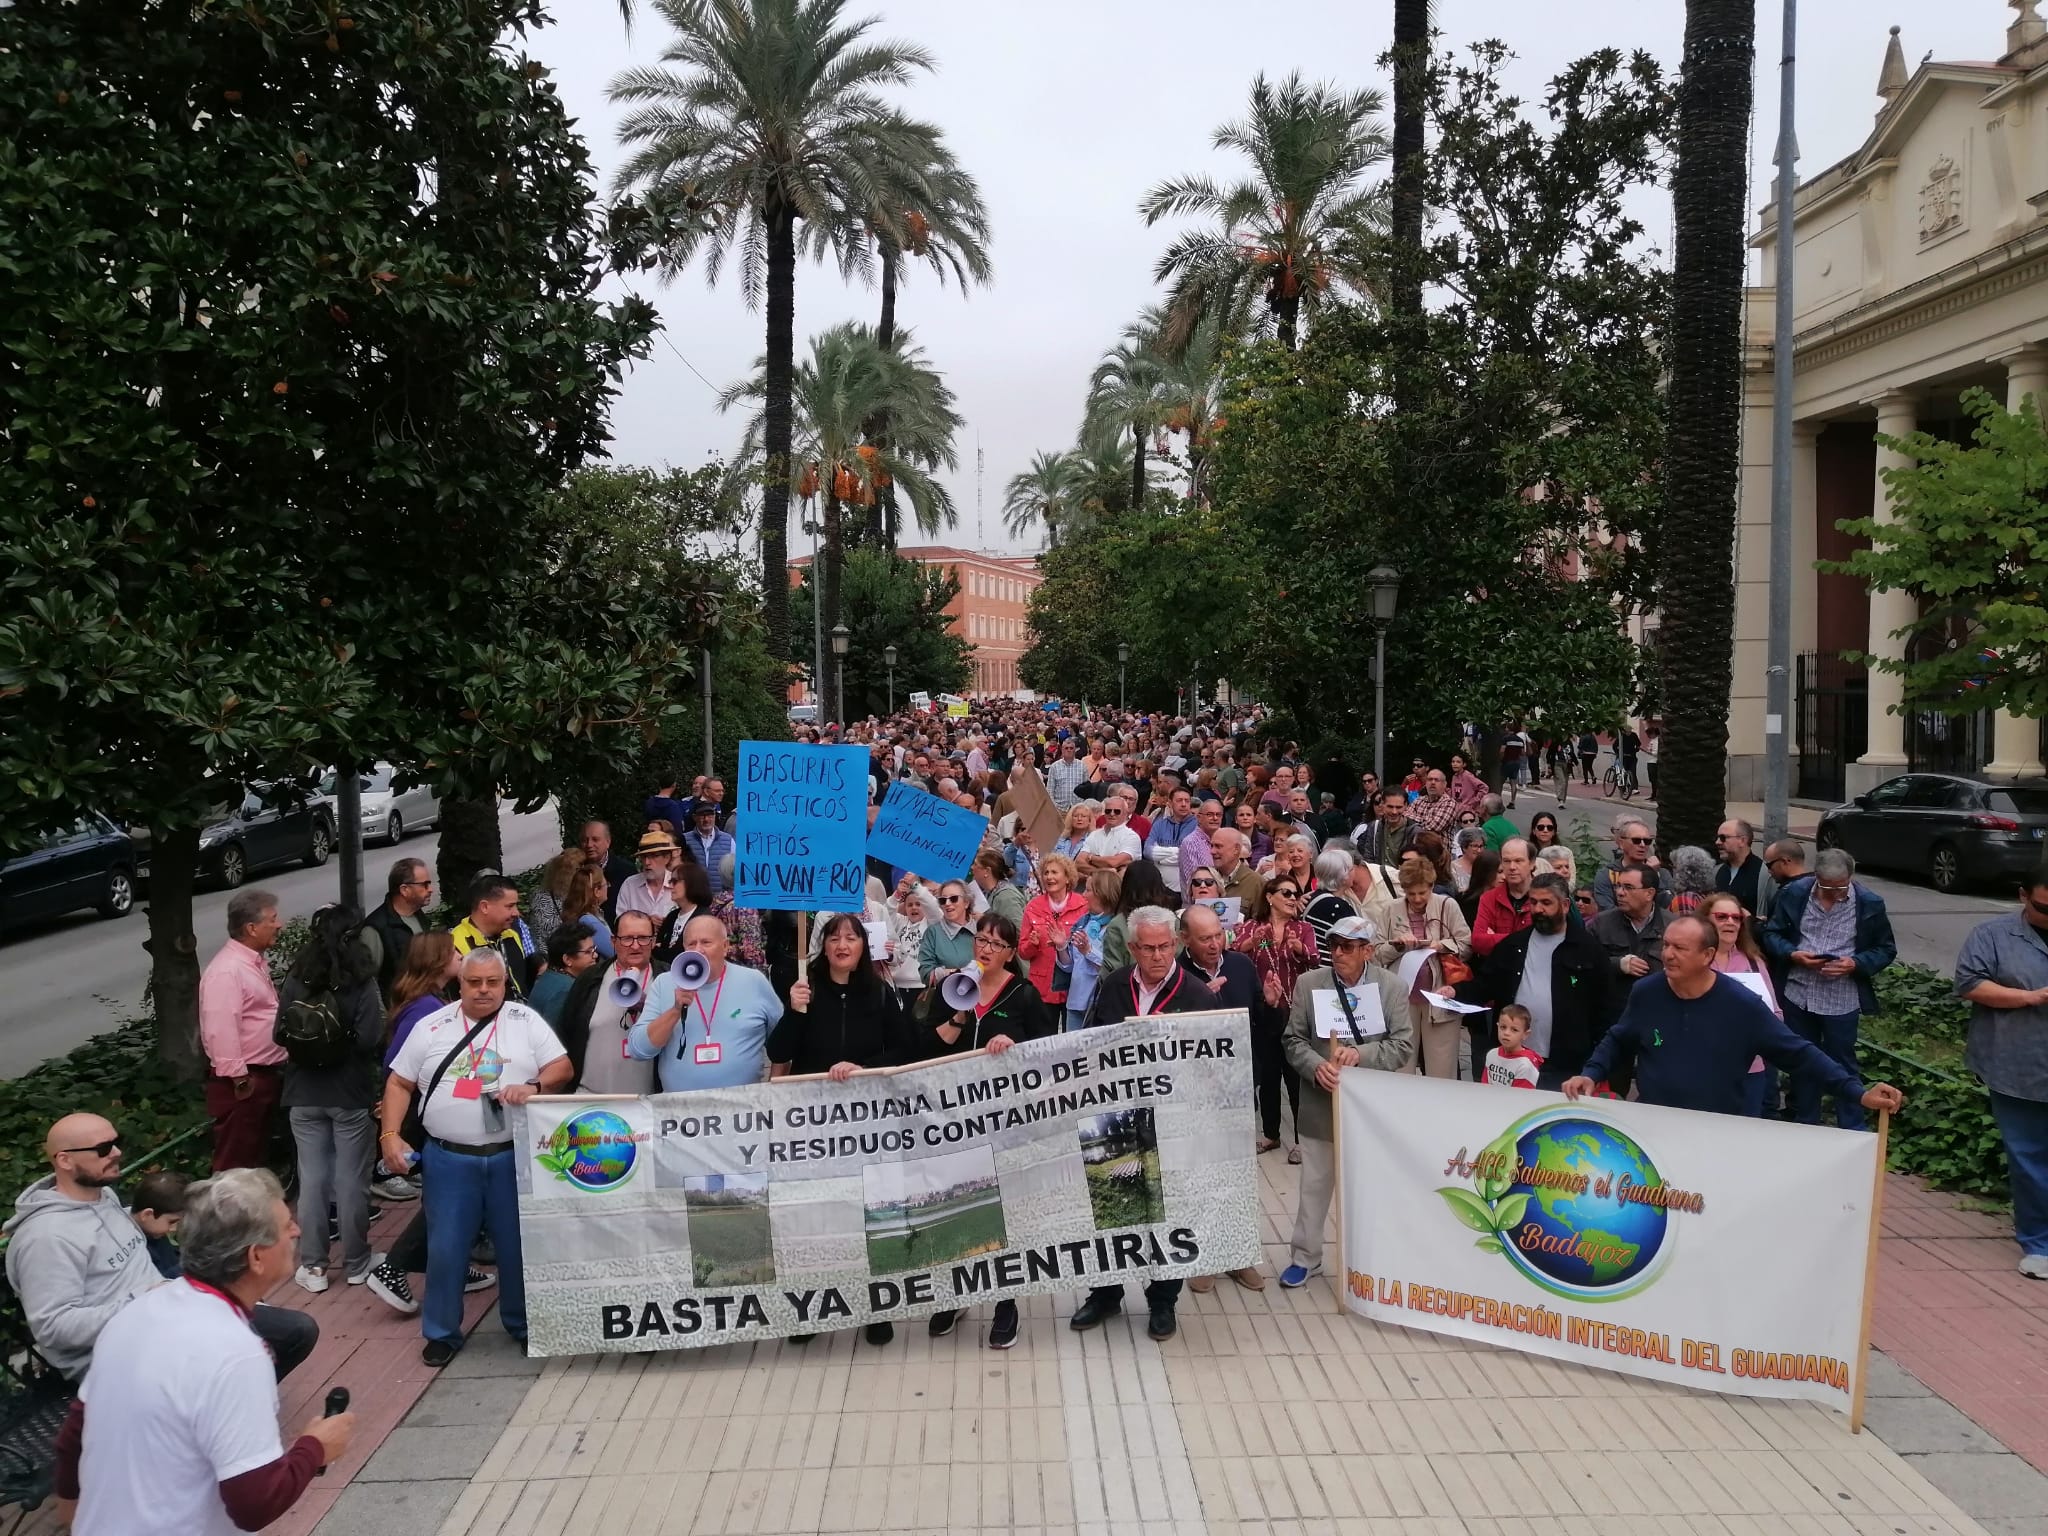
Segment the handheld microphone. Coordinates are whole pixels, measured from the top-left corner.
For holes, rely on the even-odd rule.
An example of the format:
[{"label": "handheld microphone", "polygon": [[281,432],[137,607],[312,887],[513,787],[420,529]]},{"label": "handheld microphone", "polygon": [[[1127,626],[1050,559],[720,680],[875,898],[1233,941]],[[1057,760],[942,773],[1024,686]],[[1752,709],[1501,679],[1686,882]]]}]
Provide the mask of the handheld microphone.
[{"label": "handheld microphone", "polygon": [[[344,1386],[337,1386],[330,1389],[325,1398],[322,1417],[331,1419],[347,1412],[350,1404],[350,1390]],[[317,1469],[315,1475],[324,1475],[327,1467],[323,1466]]]}]

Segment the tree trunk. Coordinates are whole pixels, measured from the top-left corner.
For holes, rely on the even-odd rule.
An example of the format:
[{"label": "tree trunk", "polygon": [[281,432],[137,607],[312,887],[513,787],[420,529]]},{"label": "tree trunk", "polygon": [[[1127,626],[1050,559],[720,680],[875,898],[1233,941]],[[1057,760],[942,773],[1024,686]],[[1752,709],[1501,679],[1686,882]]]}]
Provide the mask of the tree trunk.
[{"label": "tree trunk", "polygon": [[[824,522],[818,586],[815,596],[820,605],[821,621],[828,657],[831,653],[831,634],[841,620],[840,606],[844,557],[842,503],[829,482],[824,488]],[[828,692],[821,695],[821,718],[830,714],[835,696]]]},{"label": "tree trunk", "polygon": [[[767,210],[767,327],[765,369],[764,438],[765,461],[760,538],[764,640],[769,655],[780,660],[790,655],[787,543],[793,415],[795,229],[793,212],[773,198]],[[777,672],[769,688],[778,705],[787,698],[786,676]]]},{"label": "tree trunk", "polygon": [[[900,253],[890,240],[882,239],[879,243],[882,267],[880,315],[877,330],[877,341],[884,350],[893,351],[896,337],[896,310]],[[892,483],[880,488],[866,516],[866,539],[873,545],[894,551],[898,540],[897,507]],[[868,441],[882,448],[887,447],[888,419],[885,411],[863,426]]]},{"label": "tree trunk", "polygon": [[1297,346],[1299,306],[1299,296],[1281,297],[1276,307],[1279,340],[1287,350],[1296,350]]},{"label": "tree trunk", "polygon": [[200,972],[193,923],[193,890],[198,860],[199,828],[193,827],[170,828],[152,824],[146,949],[151,956],[150,999],[157,1026],[159,1058],[176,1077],[196,1082],[207,1074],[207,1061],[200,1041],[198,999]]},{"label": "tree trunk", "polygon": [[1134,452],[1131,512],[1135,514],[1143,512],[1146,483],[1146,446],[1144,428],[1142,424],[1134,422],[1132,428],[1134,440]]},{"label": "tree trunk", "polygon": [[1747,171],[1755,24],[1755,0],[1688,0],[1673,193],[1675,238],[1665,505],[1658,554],[1666,730],[1661,760],[1658,829],[1662,846],[1711,846],[1725,802],[1727,721],[1732,680],[1734,590],[1732,560],[1738,488]]},{"label": "tree trunk", "polygon": [[1393,26],[1394,74],[1392,159],[1391,232],[1395,250],[1395,268],[1390,286],[1391,307],[1399,314],[1417,315],[1423,306],[1419,257],[1424,219],[1425,92],[1429,42],[1430,0],[1394,0]]},{"label": "tree trunk", "polygon": [[443,799],[439,811],[439,840],[436,874],[443,900],[455,911],[466,913],[466,894],[469,884],[482,870],[502,871],[503,855],[497,800],[494,793],[476,799]]},{"label": "tree trunk", "polygon": [[878,344],[884,351],[893,351],[895,340],[899,253],[893,244],[885,239],[879,242],[882,269],[881,280],[881,305],[877,333]]}]

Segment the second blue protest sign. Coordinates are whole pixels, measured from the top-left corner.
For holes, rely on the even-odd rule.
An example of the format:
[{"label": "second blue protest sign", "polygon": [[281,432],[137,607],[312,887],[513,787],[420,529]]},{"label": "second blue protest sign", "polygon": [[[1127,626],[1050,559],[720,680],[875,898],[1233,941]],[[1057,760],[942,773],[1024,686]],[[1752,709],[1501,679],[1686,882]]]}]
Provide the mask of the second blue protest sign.
[{"label": "second blue protest sign", "polygon": [[785,742],[741,742],[735,837],[734,901],[738,906],[769,910],[862,911],[865,903],[865,860],[868,751],[860,746],[822,746]]},{"label": "second blue protest sign", "polygon": [[964,878],[989,828],[983,816],[899,780],[891,784],[867,839],[868,856],[934,881]]}]

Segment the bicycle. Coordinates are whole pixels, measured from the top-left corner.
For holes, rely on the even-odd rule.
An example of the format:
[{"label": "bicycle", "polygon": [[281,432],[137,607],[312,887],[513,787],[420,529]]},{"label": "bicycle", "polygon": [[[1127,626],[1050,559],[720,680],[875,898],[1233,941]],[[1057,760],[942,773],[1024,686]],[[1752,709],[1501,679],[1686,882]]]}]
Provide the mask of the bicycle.
[{"label": "bicycle", "polygon": [[1602,778],[1603,795],[1611,799],[1618,794],[1624,800],[1631,799],[1638,789],[1633,774],[1624,774],[1619,764],[1610,764]]}]

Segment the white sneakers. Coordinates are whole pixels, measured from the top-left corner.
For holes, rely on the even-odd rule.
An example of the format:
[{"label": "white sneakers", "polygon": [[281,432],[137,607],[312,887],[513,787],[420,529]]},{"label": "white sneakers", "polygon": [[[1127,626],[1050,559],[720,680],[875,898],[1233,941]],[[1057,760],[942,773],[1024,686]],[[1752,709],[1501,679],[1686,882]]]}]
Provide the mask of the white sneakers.
[{"label": "white sneakers", "polygon": [[312,1294],[320,1294],[329,1290],[329,1281],[323,1268],[300,1266],[294,1274],[294,1282],[302,1289]]},{"label": "white sneakers", "polygon": [[2022,1257],[2018,1265],[2019,1274],[2028,1278],[2040,1280],[2048,1280],[2048,1254],[2029,1254]]}]

